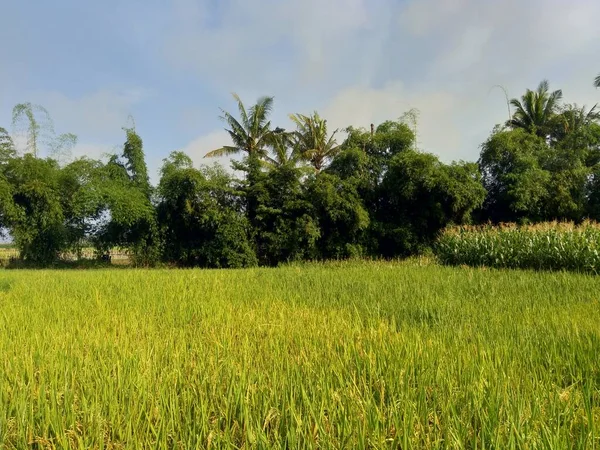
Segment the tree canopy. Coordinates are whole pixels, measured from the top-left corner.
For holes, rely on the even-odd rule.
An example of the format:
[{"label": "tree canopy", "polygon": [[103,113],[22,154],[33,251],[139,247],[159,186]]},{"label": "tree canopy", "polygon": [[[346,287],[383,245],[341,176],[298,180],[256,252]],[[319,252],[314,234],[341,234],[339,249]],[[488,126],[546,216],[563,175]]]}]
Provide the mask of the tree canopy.
[{"label": "tree canopy", "polygon": [[[173,265],[229,268],[279,264],[293,261],[356,257],[401,257],[427,251],[444,227],[454,224],[493,222],[533,222],[549,220],[600,220],[600,110],[563,101],[562,90],[552,90],[544,79],[534,91],[529,89],[518,99],[511,99],[510,121],[496,126],[481,147],[478,162],[443,162],[439,157],[418,148],[416,140],[418,112],[414,109],[382,123],[332,130],[318,112],[289,114],[293,130],[271,125],[274,98],[265,96],[248,108],[236,94],[237,115],[221,110],[231,142],[208,152],[207,157],[236,155],[231,171],[217,164],[195,166],[191,157],[180,151],[172,152],[163,162],[156,187],[152,185],[142,139],[134,127],[125,127],[122,150],[102,160],[70,157],[68,150],[77,142],[75,134],[56,135],[48,110],[26,102],[13,108],[13,133],[0,127],[0,233],[12,237],[24,260],[43,265],[52,263],[66,253],[81,255],[82,248],[92,246],[100,258],[117,246],[128,251],[135,265],[169,264]],[[24,133],[26,139],[14,139]]]}]

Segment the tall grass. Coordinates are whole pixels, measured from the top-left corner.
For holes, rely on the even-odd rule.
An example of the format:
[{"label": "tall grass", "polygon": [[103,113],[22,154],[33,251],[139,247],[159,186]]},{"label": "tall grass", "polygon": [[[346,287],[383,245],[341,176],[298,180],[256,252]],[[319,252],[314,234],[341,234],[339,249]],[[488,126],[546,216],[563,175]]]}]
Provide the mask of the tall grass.
[{"label": "tall grass", "polygon": [[587,223],[577,226],[570,223],[546,223],[533,226],[525,226],[519,227],[513,224],[508,224],[497,227],[488,226],[451,228],[445,231],[436,244],[434,252],[442,264],[514,268],[521,268],[555,270],[569,270],[596,274],[600,272],[600,225],[593,223]]},{"label": "tall grass", "polygon": [[221,271],[103,270],[82,272],[36,271],[0,271],[0,448],[345,448],[597,448],[600,423],[600,311],[598,279],[577,274],[508,272],[378,263]]}]

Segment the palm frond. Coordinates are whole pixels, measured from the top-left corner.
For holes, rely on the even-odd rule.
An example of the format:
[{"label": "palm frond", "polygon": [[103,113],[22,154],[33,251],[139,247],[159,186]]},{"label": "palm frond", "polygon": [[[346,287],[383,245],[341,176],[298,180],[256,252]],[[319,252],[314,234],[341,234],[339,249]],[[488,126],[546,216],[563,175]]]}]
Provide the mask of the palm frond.
[{"label": "palm frond", "polygon": [[238,105],[238,108],[240,115],[241,120],[243,124],[243,127],[247,129],[249,128],[249,121],[247,112],[239,95],[235,93],[232,93],[233,98],[235,99]]},{"label": "palm frond", "polygon": [[211,151],[205,154],[204,158],[219,157],[224,156],[228,156],[239,152],[239,148],[230,146],[225,146]]},{"label": "palm frond", "polygon": [[599,121],[600,119],[600,110],[597,110],[598,104],[595,104],[589,111],[587,115],[587,120],[590,122],[595,121]]},{"label": "palm frond", "polygon": [[242,138],[246,137],[247,133],[246,129],[243,124],[242,124],[236,119],[232,115],[225,111],[223,111],[223,116],[219,117],[226,122],[232,130],[231,131],[236,134]]},{"label": "palm frond", "polygon": [[547,136],[551,131],[553,123],[560,108],[560,103],[564,94],[559,90],[549,93],[549,84],[547,80],[542,80],[535,91],[527,89],[525,93],[520,100],[516,99],[510,100],[510,104],[515,110],[511,120],[508,123],[513,129],[520,128],[543,137]]},{"label": "palm frond", "polygon": [[600,74],[595,78],[594,82],[594,86],[597,88],[600,88]]}]

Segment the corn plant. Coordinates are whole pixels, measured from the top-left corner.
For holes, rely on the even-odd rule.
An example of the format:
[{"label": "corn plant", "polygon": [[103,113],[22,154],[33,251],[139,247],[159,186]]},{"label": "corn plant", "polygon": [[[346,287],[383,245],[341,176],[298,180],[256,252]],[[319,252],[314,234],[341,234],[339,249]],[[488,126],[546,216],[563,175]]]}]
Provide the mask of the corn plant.
[{"label": "corn plant", "polygon": [[557,223],[553,222],[531,226],[517,226],[513,224],[506,224],[496,227],[491,226],[450,228],[443,233],[436,243],[434,252],[441,263],[451,265],[482,266],[504,268],[516,268],[542,270],[567,270],[597,274],[600,270],[600,225],[589,222],[576,226],[571,223]]}]

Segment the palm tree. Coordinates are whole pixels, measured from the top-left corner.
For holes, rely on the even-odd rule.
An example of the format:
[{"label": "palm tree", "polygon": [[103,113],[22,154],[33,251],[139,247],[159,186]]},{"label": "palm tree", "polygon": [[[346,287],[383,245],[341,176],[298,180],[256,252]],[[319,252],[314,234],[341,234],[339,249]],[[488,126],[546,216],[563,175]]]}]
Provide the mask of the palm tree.
[{"label": "palm tree", "polygon": [[549,93],[549,85],[547,80],[543,80],[539,85],[536,91],[527,90],[520,100],[516,99],[512,99],[510,103],[515,109],[512,119],[507,124],[513,128],[521,128],[545,138],[550,134],[553,119],[557,112],[562,98],[562,92],[560,89]]},{"label": "palm tree", "polygon": [[290,165],[295,166],[301,158],[294,143],[293,138],[293,134],[285,131],[283,128],[278,127],[272,132],[272,136],[269,144],[270,154],[264,157],[263,165],[270,169]]},{"label": "palm tree", "polygon": [[597,88],[600,88],[600,74],[595,78],[594,82],[594,86]]},{"label": "palm tree", "polygon": [[586,110],[585,106],[580,107],[576,104],[567,104],[562,109],[559,115],[556,117],[557,121],[556,133],[558,140],[570,133],[574,133],[591,124],[600,121],[600,110],[597,109],[598,105],[594,105],[590,110]]},{"label": "palm tree", "polygon": [[312,116],[307,116],[300,114],[294,114],[290,115],[290,119],[296,124],[298,130],[294,132],[294,141],[298,151],[305,160],[309,161],[316,171],[319,172],[327,162],[340,152],[340,148],[335,139],[336,129],[329,137],[327,129],[327,121],[321,118],[316,111]]},{"label": "palm tree", "polygon": [[228,112],[221,110],[224,114],[220,118],[226,122],[229,127],[226,130],[230,136],[233,143],[233,146],[225,146],[208,152],[204,157],[216,157],[236,154],[244,152],[249,156],[255,156],[263,160],[267,155],[267,149],[272,141],[273,133],[270,128],[271,124],[268,118],[273,106],[273,97],[261,97],[258,102],[247,111],[238,95],[232,94],[238,105],[240,120],[236,119]]}]

